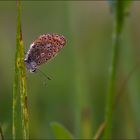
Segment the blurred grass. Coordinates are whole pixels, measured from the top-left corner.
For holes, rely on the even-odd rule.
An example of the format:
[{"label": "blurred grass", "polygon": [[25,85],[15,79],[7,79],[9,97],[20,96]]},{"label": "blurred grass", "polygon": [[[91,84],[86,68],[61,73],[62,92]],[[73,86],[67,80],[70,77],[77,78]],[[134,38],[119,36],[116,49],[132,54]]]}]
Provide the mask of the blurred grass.
[{"label": "blurred grass", "polygon": [[0,125],[0,139],[3,140],[4,140],[4,136],[3,131]]},{"label": "blurred grass", "polygon": [[113,47],[112,56],[112,60],[110,68],[109,81],[109,86],[106,105],[105,121],[106,125],[105,130],[103,137],[104,139],[108,139],[112,138],[111,133],[112,135],[112,130],[113,122],[112,124],[113,116],[113,106],[115,98],[116,86],[116,79],[117,75],[118,63],[120,51],[121,48],[120,47],[122,32],[122,31],[124,27],[125,12],[124,11],[125,6],[123,1],[119,0],[116,0],[114,6],[111,8],[114,8],[113,12],[114,24],[113,38],[112,49]]},{"label": "blurred grass", "polygon": [[52,124],[51,122],[51,127],[56,139],[67,139],[71,140],[74,139],[67,129],[65,128],[60,124],[59,123],[53,122]]},{"label": "blurred grass", "polygon": [[113,12],[114,20],[114,26],[113,39],[113,43],[112,48],[113,46],[112,62],[110,70],[109,88],[106,107],[105,121],[106,125],[104,134],[103,138],[107,139],[110,138],[111,138],[112,130],[113,122],[112,124],[113,116],[113,108],[115,96],[116,88],[116,79],[118,66],[120,51],[121,47],[120,49],[121,44],[122,32],[125,26],[124,27],[124,23],[126,16],[126,8],[128,13],[128,7],[130,7],[131,1],[125,1],[117,0],[112,2],[114,2],[114,5],[112,7],[114,14]]},{"label": "blurred grass", "polygon": [[[40,1],[33,2],[31,1],[22,1],[22,32],[24,36],[24,42],[25,50],[28,50],[30,43],[41,34],[49,32],[55,32],[65,35],[68,41],[66,47],[62,50],[58,56],[47,64],[40,67],[43,72],[52,77],[52,80],[48,82],[46,87],[43,84],[44,79],[39,73],[27,75],[28,85],[27,85],[30,102],[29,106],[30,110],[30,134],[30,138],[47,139],[54,138],[50,127],[50,123],[55,121],[65,126],[74,136],[78,137],[80,131],[84,131],[84,136],[82,135],[81,137],[93,136],[104,119],[105,100],[106,96],[108,73],[108,68],[111,56],[110,55],[112,51],[111,47],[112,25],[112,16],[110,13],[108,3],[104,1],[100,2],[94,1],[70,1],[65,3],[64,1]],[[11,138],[11,118],[9,117],[11,114],[11,87],[12,83],[15,46],[15,39],[16,31],[15,27],[16,21],[16,9],[15,2],[0,1],[0,15],[1,19],[0,28],[1,43],[0,60],[0,74],[1,78],[0,83],[1,94],[0,103],[0,120],[3,130],[5,138]],[[121,98],[119,105],[115,110],[114,122],[112,136],[116,138],[135,138],[139,136],[138,132],[139,128],[138,124],[139,120],[139,83],[139,70],[128,81],[129,86],[126,89],[125,94]],[[130,32],[125,34],[131,34],[130,38],[126,36],[124,40],[127,43],[121,48],[125,49],[120,58],[123,62],[119,62],[118,79],[117,84],[121,84],[120,80],[123,80],[131,70],[135,61],[139,59],[139,20],[139,9],[140,3],[135,1],[130,14]],[[132,39],[132,47],[127,41]],[[131,52],[134,56],[134,60],[132,60],[130,56]],[[85,120],[84,122],[80,114],[84,115]],[[126,65],[126,69],[120,69]],[[117,86],[118,90],[122,86]],[[87,110],[87,112],[78,109]],[[126,56],[126,60],[122,58]],[[127,47],[129,44],[130,50]],[[92,134],[88,134],[89,131]]]}]

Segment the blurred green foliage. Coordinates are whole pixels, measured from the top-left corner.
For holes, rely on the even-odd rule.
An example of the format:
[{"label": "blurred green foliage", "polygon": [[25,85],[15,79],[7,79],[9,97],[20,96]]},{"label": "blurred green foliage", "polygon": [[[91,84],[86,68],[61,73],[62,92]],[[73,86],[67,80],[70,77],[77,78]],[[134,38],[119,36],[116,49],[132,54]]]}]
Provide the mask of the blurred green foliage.
[{"label": "blurred green foliage", "polygon": [[[106,127],[105,128],[103,138],[105,139],[112,138],[112,123],[113,115],[114,105],[116,94],[116,87],[118,68],[119,57],[120,53],[121,47],[122,36],[123,30],[125,27],[125,21],[127,16],[126,15],[126,9],[128,10],[127,13],[129,12],[128,7],[129,6],[130,8],[130,3],[131,1],[113,0],[114,1],[110,1],[113,14],[113,24],[112,41],[112,58],[110,68],[109,77],[108,92],[106,105],[105,122]],[[117,93],[120,94],[122,93]]]},{"label": "blurred green foliage", "polygon": [[64,128],[61,124],[54,122],[52,124],[51,122],[51,127],[56,139],[71,139],[72,140],[73,138],[71,134],[65,129],[67,128]]},{"label": "blurred green foliage", "polygon": [[[29,102],[30,126],[30,138],[54,138],[50,125],[52,121],[58,122],[68,129],[75,138],[92,138],[95,134],[100,125],[104,119],[105,104],[107,92],[108,74],[111,60],[112,44],[112,15],[110,12],[108,2],[102,1],[52,1],[22,1],[22,12],[21,19],[24,45],[27,51],[31,42],[40,35],[49,32],[53,32],[63,34],[67,39],[67,44],[63,50],[51,61],[47,64],[41,66],[40,69],[52,78],[52,80],[47,82],[47,86],[43,84],[46,79],[38,72],[34,74],[27,72],[27,86]],[[17,14],[15,1],[0,1],[0,40],[1,44],[0,57],[0,121],[6,138],[11,138],[12,118],[12,87],[14,68],[14,57],[16,46],[16,20]],[[124,92],[121,96],[121,100],[118,101],[117,106],[114,111],[113,124],[112,128],[113,132],[112,137],[117,138],[139,138],[140,136],[139,130],[140,114],[139,110],[140,102],[139,86],[140,78],[139,68],[138,67],[131,77],[127,82],[127,85]],[[123,43],[121,46],[121,53],[119,63],[119,67],[117,71],[117,87],[116,94],[120,89],[121,85],[129,73],[133,68],[135,64],[139,59],[140,46],[139,31],[140,28],[139,23],[140,22],[139,11],[140,1],[135,1],[131,8],[130,16],[127,20],[123,35]]]}]

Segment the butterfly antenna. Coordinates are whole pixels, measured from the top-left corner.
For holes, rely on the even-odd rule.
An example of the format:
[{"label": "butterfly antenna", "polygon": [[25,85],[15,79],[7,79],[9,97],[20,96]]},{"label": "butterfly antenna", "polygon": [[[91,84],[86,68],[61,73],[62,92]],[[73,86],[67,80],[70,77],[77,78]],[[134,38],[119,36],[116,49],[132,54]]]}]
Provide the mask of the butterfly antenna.
[{"label": "butterfly antenna", "polygon": [[51,78],[47,76],[44,72],[39,69],[36,69],[49,80],[51,80]]}]

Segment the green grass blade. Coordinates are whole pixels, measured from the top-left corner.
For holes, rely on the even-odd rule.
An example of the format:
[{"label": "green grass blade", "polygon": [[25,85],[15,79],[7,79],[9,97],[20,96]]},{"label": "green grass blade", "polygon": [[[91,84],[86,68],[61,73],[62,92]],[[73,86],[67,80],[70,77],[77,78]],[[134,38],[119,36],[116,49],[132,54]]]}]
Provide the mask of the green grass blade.
[{"label": "green grass blade", "polygon": [[3,131],[1,125],[0,128],[0,139],[3,140],[4,140],[4,136]]},{"label": "green grass blade", "polygon": [[12,131],[13,139],[17,138],[16,137],[16,128],[17,114],[16,107],[17,109],[17,104],[18,90],[19,83],[18,82],[18,65],[17,67],[18,61],[17,63],[18,59],[17,61],[18,56],[17,58],[18,54],[18,47],[16,50],[15,59],[16,57],[15,62],[15,72],[14,77],[13,92],[13,101],[12,112],[13,110],[12,115],[13,115],[12,120],[13,118]]},{"label": "green grass blade", "polygon": [[[20,91],[21,103],[22,119],[23,136],[26,139],[30,138],[29,137],[29,120],[28,109],[27,98],[27,94],[26,79],[26,71],[24,61],[24,50],[22,38],[21,37],[20,44],[20,52],[19,50],[20,58],[20,70],[19,68],[20,72]],[[22,36],[20,31],[20,37]]]},{"label": "green grass blade", "polygon": [[117,68],[118,61],[120,48],[120,44],[122,31],[124,26],[125,12],[126,5],[125,5],[124,1],[120,0],[115,0],[114,7],[114,24],[113,43],[112,48],[113,46],[113,52],[111,65],[109,81],[109,85],[107,98],[106,109],[105,119],[106,125],[105,132],[103,137],[106,139],[111,138],[112,121],[113,115],[113,108],[115,93],[116,80]]},{"label": "green grass blade", "polygon": [[18,97],[18,93],[20,93],[20,97],[21,111],[22,129],[23,136],[20,137],[24,139],[29,139],[29,119],[27,103],[27,95],[26,78],[26,70],[24,62],[24,48],[22,39],[21,22],[21,5],[20,1],[21,0],[17,1],[18,14],[17,23],[17,28],[16,45],[15,63],[15,72],[13,88],[13,128],[12,126],[13,139],[16,139],[17,131],[16,127],[17,117],[17,111],[18,113],[17,107]]},{"label": "green grass blade", "polygon": [[71,139],[72,140],[73,138],[69,131],[60,124],[55,122],[51,124],[51,127],[54,135],[56,139]]},{"label": "green grass blade", "polygon": [[17,128],[16,130],[17,126],[16,128],[17,118],[17,105],[18,99],[19,81],[18,83],[19,79],[19,67],[18,69],[20,61],[18,55],[19,57],[19,46],[18,31],[20,27],[19,28],[20,24],[19,22],[20,14],[20,10],[18,6],[18,11],[17,24],[18,22],[17,27],[17,31],[16,44],[16,48],[15,59],[15,63],[14,72],[15,70],[14,76],[13,91],[13,107],[12,109],[13,113],[12,111],[13,118],[12,131],[13,139],[17,139],[16,138],[17,133],[16,135]]}]

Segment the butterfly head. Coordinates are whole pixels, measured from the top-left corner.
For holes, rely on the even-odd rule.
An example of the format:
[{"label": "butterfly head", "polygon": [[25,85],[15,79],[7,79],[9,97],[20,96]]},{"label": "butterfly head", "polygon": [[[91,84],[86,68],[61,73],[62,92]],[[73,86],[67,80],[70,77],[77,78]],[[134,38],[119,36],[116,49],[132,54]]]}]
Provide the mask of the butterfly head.
[{"label": "butterfly head", "polygon": [[25,57],[24,61],[27,69],[31,72],[35,72],[37,68],[37,66],[36,62],[32,61],[29,60],[31,59],[26,59]]}]

